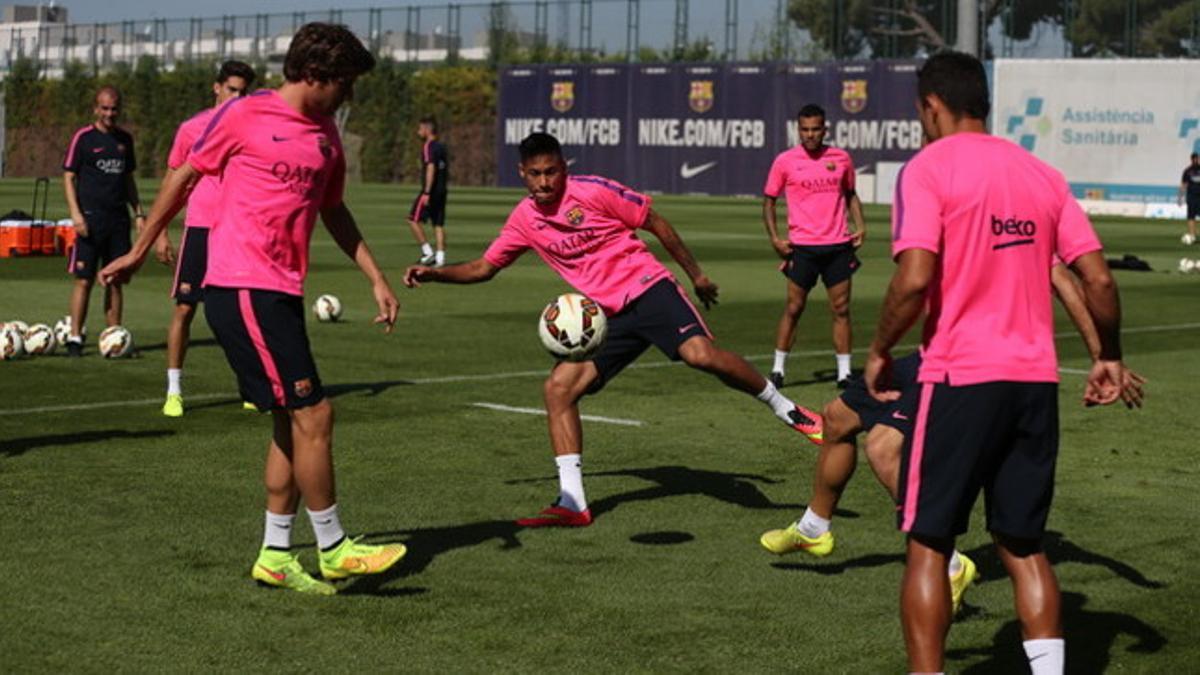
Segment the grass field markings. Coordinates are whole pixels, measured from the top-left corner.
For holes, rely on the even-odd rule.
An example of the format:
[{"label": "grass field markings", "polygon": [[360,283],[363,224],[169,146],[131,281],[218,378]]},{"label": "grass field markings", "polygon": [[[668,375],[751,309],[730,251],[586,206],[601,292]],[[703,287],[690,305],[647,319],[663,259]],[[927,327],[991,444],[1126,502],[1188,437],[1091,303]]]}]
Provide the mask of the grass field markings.
[{"label": "grass field markings", "polygon": [[[93,410],[114,407],[147,406],[163,403],[163,397],[148,399],[96,402],[92,403],[47,406],[10,410],[0,410],[0,416],[7,416],[25,414],[62,412]],[[226,393],[220,394],[213,393],[209,394],[189,395],[185,398],[189,401],[200,401],[234,397],[235,394]]]},{"label": "grass field markings", "polygon": [[1078,375],[1090,375],[1090,370],[1079,369],[1059,367],[1058,370],[1061,373],[1071,374]]},{"label": "grass field markings", "polygon": [[[68,405],[46,406],[8,410],[0,410],[0,416],[91,410],[113,407],[139,406],[159,403],[162,399],[143,399],[128,401],[113,401]],[[526,377],[543,377],[549,373],[547,369],[467,375],[458,375],[413,379],[405,381],[415,385],[446,384],[465,382],[502,380]],[[1191,323],[1136,327],[1122,329],[1122,334],[1151,333],[1200,328],[1200,323]],[[628,369],[645,369],[681,366],[682,362],[661,361],[657,362],[631,364]],[[819,349],[791,353],[791,357],[802,357],[823,356],[831,353],[831,349]],[[234,395],[212,393],[187,396],[188,401],[210,400]],[[764,361],[774,359],[773,354],[744,356],[749,361]],[[1075,331],[1055,333],[1055,339],[1078,337]],[[917,348],[915,344],[897,346],[892,352],[898,353]],[[1061,368],[1059,372],[1086,375],[1089,371]],[[867,352],[868,347],[853,349],[855,353]]]},{"label": "grass field markings", "polygon": [[[546,413],[544,409],[537,408],[517,407],[500,404],[484,402],[472,402],[470,406],[504,412],[544,416]],[[583,420],[625,426],[641,427],[645,425],[644,421],[583,414],[579,417]]]}]

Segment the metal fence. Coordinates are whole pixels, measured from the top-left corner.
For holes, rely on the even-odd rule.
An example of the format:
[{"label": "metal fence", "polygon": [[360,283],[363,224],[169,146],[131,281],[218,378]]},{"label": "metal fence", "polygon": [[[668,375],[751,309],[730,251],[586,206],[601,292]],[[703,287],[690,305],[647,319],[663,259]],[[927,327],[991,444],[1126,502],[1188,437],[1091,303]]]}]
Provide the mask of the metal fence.
[{"label": "metal fence", "polygon": [[[919,56],[955,44],[959,0],[518,0],[507,2],[450,3],[177,19],[144,19],[92,24],[29,22],[0,24],[0,75],[6,74],[19,59],[29,59],[48,77],[58,74],[73,61],[98,71],[151,55],[167,68],[177,61],[240,58],[269,66],[279,64],[298,26],[316,20],[348,24],[378,55],[403,62],[424,63],[464,60],[498,63],[549,61],[612,61],[813,60]],[[980,43],[984,57],[1200,57],[1200,0],[1180,0],[1174,3],[1142,0],[978,0]]]}]

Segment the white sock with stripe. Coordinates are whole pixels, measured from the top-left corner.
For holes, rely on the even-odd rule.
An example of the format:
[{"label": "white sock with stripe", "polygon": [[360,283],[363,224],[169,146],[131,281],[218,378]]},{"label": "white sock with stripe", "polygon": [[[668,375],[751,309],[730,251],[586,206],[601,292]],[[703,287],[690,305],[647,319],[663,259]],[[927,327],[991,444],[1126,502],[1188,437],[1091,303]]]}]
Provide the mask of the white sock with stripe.
[{"label": "white sock with stripe", "polygon": [[1064,672],[1065,662],[1065,641],[1061,638],[1027,640],[1022,643],[1033,675],[1060,675]]},{"label": "white sock with stripe", "polygon": [[795,404],[789,399],[781,394],[773,384],[768,380],[765,387],[760,393],[756,395],[757,399],[763,402],[771,408],[777,417],[790,426],[792,423],[788,414],[795,409]]},{"label": "white sock with stripe", "polygon": [[772,368],[772,372],[785,373],[785,362],[789,354],[788,351],[775,350],[774,355],[774,363]]},{"label": "white sock with stripe", "polygon": [[296,514],[278,514],[266,511],[263,546],[274,549],[285,550],[290,549],[292,527]]},{"label": "white sock with stripe", "polygon": [[837,379],[840,380],[850,376],[851,372],[851,354],[847,353],[848,354],[837,354],[835,355],[837,366]]},{"label": "white sock with stripe", "polygon": [[322,551],[327,550],[345,538],[345,533],[340,523],[337,504],[335,504],[319,512],[306,509],[319,547]]},{"label": "white sock with stripe", "polygon": [[167,392],[168,395],[181,395],[181,380],[182,370],[177,368],[167,368],[167,381],[168,379]]},{"label": "white sock with stripe", "polygon": [[587,505],[582,480],[582,459],[580,454],[559,455],[555,459],[558,469],[560,484],[560,491],[558,506],[577,512],[581,512],[587,509]]},{"label": "white sock with stripe", "polygon": [[831,522],[830,520],[819,516],[809,506],[797,524],[797,528],[804,536],[815,539],[829,531]]}]

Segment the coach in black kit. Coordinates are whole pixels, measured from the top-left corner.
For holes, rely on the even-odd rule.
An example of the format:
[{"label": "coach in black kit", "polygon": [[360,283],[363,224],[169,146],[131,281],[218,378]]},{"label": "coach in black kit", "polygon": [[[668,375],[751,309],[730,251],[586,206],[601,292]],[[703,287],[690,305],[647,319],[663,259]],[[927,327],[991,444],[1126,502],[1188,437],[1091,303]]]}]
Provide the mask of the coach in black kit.
[{"label": "coach in black kit", "polygon": [[[65,196],[77,236],[67,271],[76,278],[70,298],[71,329],[67,343],[68,355],[82,355],[82,329],[86,318],[91,289],[99,267],[130,251],[130,206],[135,212],[139,228],[145,223],[132,173],[136,167],[133,139],[128,132],[115,125],[120,113],[121,97],[117,89],[106,85],[95,96],[95,121],[77,131],[71,139],[63,165]],[[105,293],[106,324],[111,326],[120,324],[122,312],[122,288],[115,284],[107,287]]]},{"label": "coach in black kit", "polygon": [[[414,201],[408,217],[410,228],[421,250],[418,264],[442,267],[445,263],[445,237],[444,228],[448,186],[448,159],[445,145],[438,140],[438,132],[436,120],[430,116],[419,120],[418,136],[423,142],[421,154],[421,192]],[[433,227],[436,251],[429,245],[422,223],[427,220]]]}]

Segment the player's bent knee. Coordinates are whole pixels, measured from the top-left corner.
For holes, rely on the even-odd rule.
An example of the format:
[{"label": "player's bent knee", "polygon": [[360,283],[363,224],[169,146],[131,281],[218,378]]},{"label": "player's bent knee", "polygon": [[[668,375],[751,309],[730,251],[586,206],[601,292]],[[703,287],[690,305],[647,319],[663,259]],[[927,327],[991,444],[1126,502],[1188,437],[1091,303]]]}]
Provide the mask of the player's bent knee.
[{"label": "player's bent knee", "polygon": [[709,339],[699,336],[694,336],[679,347],[679,356],[688,366],[698,369],[708,371],[714,370],[718,364],[720,352]]},{"label": "player's bent knee", "polygon": [[859,430],[860,422],[859,417],[839,399],[835,399],[825,405],[822,411],[823,433],[825,439],[831,441],[845,440],[854,436]]},{"label": "player's bent knee", "polygon": [[595,378],[594,366],[589,363],[575,363],[563,362],[556,365],[543,384],[543,392],[546,403],[572,403],[582,397]]}]

